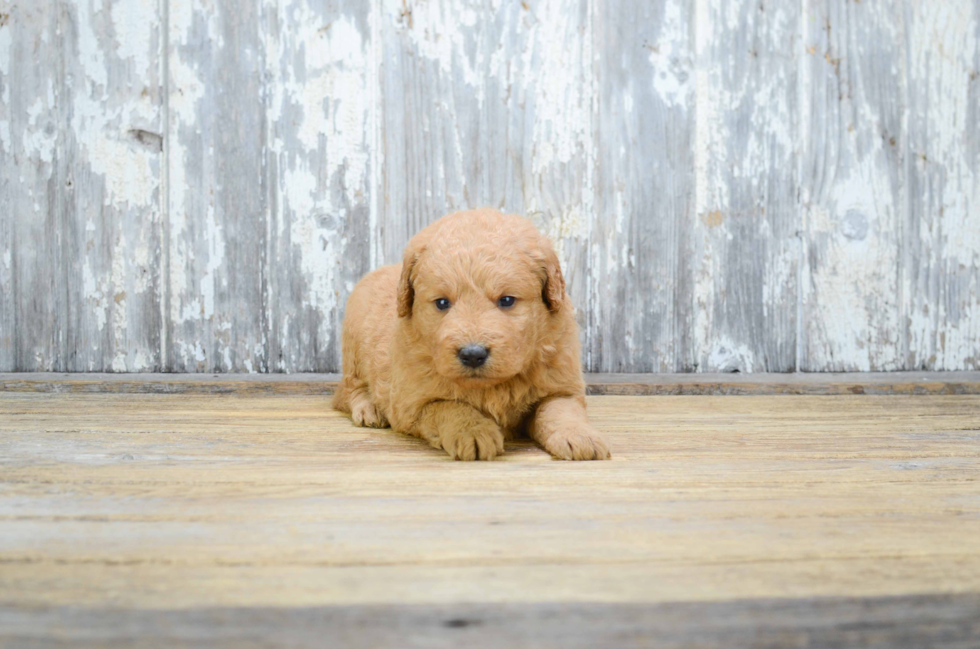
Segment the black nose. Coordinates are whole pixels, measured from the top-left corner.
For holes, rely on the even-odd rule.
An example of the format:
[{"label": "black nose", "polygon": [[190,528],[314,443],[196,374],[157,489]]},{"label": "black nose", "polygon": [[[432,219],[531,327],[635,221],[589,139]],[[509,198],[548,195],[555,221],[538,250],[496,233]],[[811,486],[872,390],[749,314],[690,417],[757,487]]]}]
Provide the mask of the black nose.
[{"label": "black nose", "polygon": [[477,368],[484,364],[489,354],[489,350],[485,347],[480,345],[472,344],[464,347],[459,350],[457,355],[463,365],[472,368]]}]

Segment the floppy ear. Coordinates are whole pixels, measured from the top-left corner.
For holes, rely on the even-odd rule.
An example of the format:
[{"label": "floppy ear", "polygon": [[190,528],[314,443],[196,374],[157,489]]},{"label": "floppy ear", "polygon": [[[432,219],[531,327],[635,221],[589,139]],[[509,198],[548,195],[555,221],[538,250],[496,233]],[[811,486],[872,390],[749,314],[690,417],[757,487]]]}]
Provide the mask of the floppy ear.
[{"label": "floppy ear", "polygon": [[549,241],[544,240],[540,248],[543,255],[543,264],[545,272],[545,280],[542,290],[542,298],[545,304],[552,313],[558,312],[562,306],[565,294],[565,282],[561,270],[559,260]]},{"label": "floppy ear", "polygon": [[397,308],[399,317],[406,317],[411,316],[414,299],[414,289],[412,281],[412,274],[421,254],[424,250],[424,246],[418,248],[414,247],[407,247],[404,254],[402,269],[397,289]]}]

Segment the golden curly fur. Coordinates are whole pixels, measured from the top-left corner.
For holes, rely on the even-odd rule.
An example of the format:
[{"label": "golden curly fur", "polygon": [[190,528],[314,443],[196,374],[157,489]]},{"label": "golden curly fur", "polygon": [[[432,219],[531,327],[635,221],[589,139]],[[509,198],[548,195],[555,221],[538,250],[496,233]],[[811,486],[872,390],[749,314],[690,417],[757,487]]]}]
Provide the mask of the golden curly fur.
[{"label": "golden curly fur", "polygon": [[[489,460],[504,452],[504,440],[525,432],[556,458],[571,460],[609,459],[607,445],[587,421],[577,325],[557,257],[549,241],[526,219],[487,208],[449,214],[419,232],[407,245],[402,265],[385,266],[363,277],[349,298],[343,328],[343,377],[333,402],[336,409],[349,413],[357,426],[386,427],[421,438],[459,460]],[[489,351],[484,363],[474,368],[461,362],[460,349],[475,344]]]}]

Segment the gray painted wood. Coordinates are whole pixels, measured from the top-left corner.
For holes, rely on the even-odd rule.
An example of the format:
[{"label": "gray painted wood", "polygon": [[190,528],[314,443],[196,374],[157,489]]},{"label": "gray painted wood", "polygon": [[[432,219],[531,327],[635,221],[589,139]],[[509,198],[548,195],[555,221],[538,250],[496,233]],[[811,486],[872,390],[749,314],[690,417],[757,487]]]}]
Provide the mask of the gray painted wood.
[{"label": "gray painted wood", "polygon": [[901,2],[863,3],[828,0],[809,2],[804,15],[804,100],[802,113],[808,129],[804,135],[801,192],[806,249],[802,276],[803,332],[801,369],[843,371],[893,370],[905,368],[901,279],[903,218],[906,204],[905,164],[907,133],[905,126],[907,42]]},{"label": "gray painted wood", "polygon": [[67,89],[59,40],[65,21],[56,1],[43,0],[29,5],[0,4],[3,25],[0,29],[0,99],[4,111],[0,126],[0,180],[3,247],[2,254],[2,301],[0,355],[6,368],[20,370],[68,370],[68,332],[69,316],[66,260],[69,232],[62,188],[65,180],[67,129],[61,127],[67,117]]},{"label": "gray painted wood", "polygon": [[[10,131],[12,119],[11,85],[13,81],[10,71],[10,62],[13,56],[12,30],[6,29],[10,21],[9,12],[3,11],[0,15],[0,207],[13,211],[15,204],[14,192],[17,187],[13,182],[15,167],[13,156],[13,144]],[[15,271],[13,259],[14,237],[14,220],[0,212],[0,367],[11,369],[17,367],[15,348],[19,346],[16,334],[16,319],[17,310],[14,279]]]},{"label": "gray painted wood", "polygon": [[70,371],[160,370],[161,294],[161,177],[163,125],[162,110],[163,37],[157,1],[113,1],[99,5],[95,3],[61,4],[61,46],[66,84],[63,112],[68,127],[60,129],[65,138],[64,173],[60,183],[66,278],[53,288],[68,291],[67,347],[62,361]]},{"label": "gray painted wood", "polygon": [[796,367],[799,244],[799,215],[797,207],[798,71],[800,8],[798,4],[759,1],[698,0],[695,21],[696,49],[695,218],[693,222],[694,288],[694,364],[699,371],[793,371]]},{"label": "gray painted wood", "polygon": [[447,211],[485,204],[527,214],[556,240],[582,329],[584,365],[595,372],[980,369],[980,11],[972,0],[937,3],[810,0],[798,5],[754,0],[660,0],[643,4],[613,0],[371,0],[248,0],[237,4],[199,0],[0,1],[0,371],[336,372],[340,361],[338,335],[346,297],[364,271],[398,259],[411,234]]},{"label": "gray painted wood", "polygon": [[591,274],[595,291],[590,296],[590,370],[610,372],[667,372],[690,369],[693,363],[692,234],[694,175],[694,46],[688,26],[693,19],[694,3],[681,0],[638,3],[627,0],[606,0],[595,7],[595,76],[597,85],[596,136],[596,194]]},{"label": "gray painted wood", "polygon": [[82,371],[160,370],[159,354],[160,308],[160,200],[161,116],[160,75],[162,68],[160,20],[155,3],[113,3],[96,12],[90,4],[40,3],[30,5],[5,3],[0,10],[0,161],[4,218],[0,227],[0,305],[0,364],[7,368]]},{"label": "gray painted wood", "polygon": [[906,367],[943,370],[980,367],[980,178],[980,5],[975,1],[963,0],[940,3],[911,3],[907,34],[909,103],[907,164],[909,197],[903,263],[904,295],[908,332]]},{"label": "gray painted wood", "polygon": [[173,371],[259,371],[268,369],[265,313],[266,281],[269,265],[266,255],[269,180],[265,156],[265,131],[267,127],[264,90],[265,56],[259,0],[217,4],[206,0],[169,0],[169,177],[168,236],[169,242],[167,367]]},{"label": "gray painted wood", "polygon": [[352,0],[340,3],[323,0],[285,0],[267,9],[266,28],[267,83],[269,135],[267,141],[271,196],[271,218],[268,228],[267,267],[268,279],[266,313],[270,371],[331,371],[340,367],[340,335],[345,298],[359,278],[371,269],[372,211],[376,188],[374,184],[374,106],[377,90],[376,65],[369,3]]}]

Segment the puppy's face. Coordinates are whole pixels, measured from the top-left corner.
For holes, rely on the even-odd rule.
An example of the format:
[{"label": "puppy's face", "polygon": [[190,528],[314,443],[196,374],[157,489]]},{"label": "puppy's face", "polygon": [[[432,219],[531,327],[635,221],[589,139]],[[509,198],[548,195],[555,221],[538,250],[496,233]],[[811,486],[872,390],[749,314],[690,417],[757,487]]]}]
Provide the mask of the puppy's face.
[{"label": "puppy's face", "polygon": [[407,277],[402,278],[411,294],[409,316],[417,343],[425,348],[439,374],[465,387],[484,387],[505,381],[528,368],[548,341],[552,329],[554,313],[561,301],[563,286],[557,260],[550,248],[506,247],[498,243],[464,248],[448,245],[430,245],[412,258]]}]

